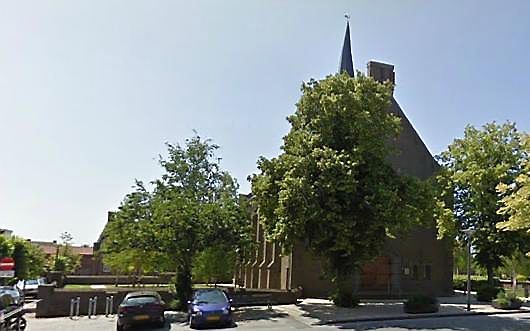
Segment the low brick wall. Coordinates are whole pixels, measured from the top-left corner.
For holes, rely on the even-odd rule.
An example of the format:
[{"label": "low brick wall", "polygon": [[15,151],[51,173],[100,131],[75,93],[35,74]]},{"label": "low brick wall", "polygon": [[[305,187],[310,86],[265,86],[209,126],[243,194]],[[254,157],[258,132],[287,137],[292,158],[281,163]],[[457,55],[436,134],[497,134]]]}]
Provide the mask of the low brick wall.
[{"label": "low brick wall", "polygon": [[[132,284],[134,282],[134,278],[130,276],[119,276],[107,275],[89,276],[69,275],[64,277],[64,284],[92,285]],[[173,274],[162,274],[158,276],[143,276],[137,279],[135,283],[142,284],[167,284],[171,282]]]},{"label": "low brick wall", "polygon": [[[89,299],[97,295],[97,305],[96,310],[97,314],[105,314],[106,297],[110,296],[114,296],[114,312],[116,312],[117,308],[122,301],[126,294],[130,292],[141,291],[141,288],[114,289],[110,290],[101,289],[79,290],[69,290],[56,288],[52,285],[41,285],[39,288],[39,301],[37,302],[36,313],[36,318],[49,317],[58,317],[69,316],[71,299],[80,298],[80,315],[87,315]],[[164,301],[168,303],[173,299],[173,295],[166,290],[158,290]]]}]

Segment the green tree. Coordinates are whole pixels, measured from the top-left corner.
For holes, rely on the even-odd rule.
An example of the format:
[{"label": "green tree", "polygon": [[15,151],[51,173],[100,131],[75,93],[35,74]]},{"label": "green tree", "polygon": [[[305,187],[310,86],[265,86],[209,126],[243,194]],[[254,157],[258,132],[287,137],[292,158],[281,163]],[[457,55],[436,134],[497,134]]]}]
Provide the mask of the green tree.
[{"label": "green tree", "polygon": [[209,284],[216,284],[221,281],[228,281],[232,279],[234,272],[234,267],[236,260],[236,256],[235,252],[231,250],[226,250],[223,246],[217,247],[209,247],[197,254],[193,262],[193,279],[196,281],[200,281]]},{"label": "green tree", "polygon": [[191,297],[193,263],[197,254],[206,250],[210,247],[220,247],[227,252],[232,252],[249,244],[250,240],[248,218],[244,199],[237,194],[238,184],[228,173],[220,168],[219,159],[216,155],[218,147],[207,140],[202,140],[198,135],[186,140],[185,146],[167,144],[168,156],[159,160],[164,175],[152,182],[154,188],[152,192],[146,189],[142,182],[137,181],[134,191],[126,196],[118,211],[111,219],[105,231],[103,250],[105,262],[119,268],[134,266],[142,269],[155,271],[170,270],[176,271],[176,290],[179,302],[184,308],[185,302]]},{"label": "green tree", "polygon": [[248,218],[241,199],[237,192],[238,185],[228,172],[221,170],[215,152],[219,148],[208,140],[203,140],[197,135],[186,141],[186,146],[168,144],[168,157],[159,159],[164,171],[162,178],[154,182],[155,186],[152,199],[154,224],[156,228],[157,247],[176,264],[176,288],[178,299],[182,305],[190,298],[192,289],[192,269],[194,256],[209,247],[222,246],[228,251],[233,251],[249,242]]},{"label": "green tree", "polygon": [[11,240],[13,247],[13,257],[15,260],[15,276],[19,279],[27,279],[36,278],[42,275],[45,271],[46,259],[43,251],[39,248],[35,246],[28,241],[21,238],[13,237]]},{"label": "green tree", "polygon": [[388,235],[398,235],[412,225],[426,220],[426,211],[432,211],[432,193],[429,185],[411,177],[399,176],[387,161],[394,150],[392,142],[398,135],[401,127],[399,118],[388,111],[390,105],[393,86],[389,83],[381,84],[359,73],[355,78],[343,74],[328,77],[321,81],[312,80],[302,86],[302,97],[298,103],[296,112],[287,118],[292,128],[285,137],[281,153],[277,158],[268,159],[261,157],[258,162],[260,173],[252,177],[252,188],[261,221],[269,238],[280,243],[287,251],[298,241],[304,242],[309,250],[323,261],[328,275],[334,284],[339,296],[347,297],[352,295],[353,287],[352,275],[366,262],[378,256]]},{"label": "green tree", "polygon": [[509,257],[524,240],[520,232],[498,230],[497,225],[507,220],[507,216],[496,213],[500,206],[500,199],[495,188],[501,183],[511,185],[520,171],[524,154],[522,150],[521,137],[513,123],[498,124],[491,123],[486,125],[481,129],[477,129],[471,126],[466,127],[463,139],[457,139],[440,155],[439,160],[444,168],[438,178],[445,190],[443,194],[447,196],[451,196],[452,204],[443,205],[447,213],[453,214],[451,218],[446,218],[444,222],[439,222],[440,234],[445,235],[454,235],[462,242],[466,240],[462,232],[463,229],[472,228],[476,230],[472,240],[477,263],[486,269],[489,282],[493,282],[494,270],[502,265],[502,257]]},{"label": "green tree", "polygon": [[498,223],[497,227],[502,230],[511,231],[523,230],[530,232],[530,151],[530,135],[525,135],[523,141],[523,149],[524,153],[523,170],[519,173],[514,182],[510,183],[502,182],[496,187],[502,198],[502,204],[498,211],[499,214],[508,218],[503,221]]},{"label": "green tree", "polygon": [[72,251],[71,243],[74,238],[67,232],[63,232],[60,236],[61,240],[61,244],[57,245],[57,252],[55,256],[51,259],[50,264],[51,268],[55,271],[61,271],[65,274],[72,274],[79,268],[80,264],[81,257]]}]

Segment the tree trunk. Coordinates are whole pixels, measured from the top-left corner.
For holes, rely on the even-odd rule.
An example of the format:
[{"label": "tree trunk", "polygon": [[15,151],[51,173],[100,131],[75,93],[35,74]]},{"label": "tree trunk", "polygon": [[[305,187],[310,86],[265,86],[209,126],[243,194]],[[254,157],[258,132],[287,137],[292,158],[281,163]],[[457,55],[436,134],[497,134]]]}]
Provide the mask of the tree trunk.
[{"label": "tree trunk", "polygon": [[345,270],[344,268],[338,267],[335,281],[336,293],[334,300],[334,302],[337,306],[348,307],[352,307],[355,305],[354,300],[354,280],[353,273],[349,270]]},{"label": "tree trunk", "polygon": [[488,265],[486,266],[487,272],[487,281],[490,286],[494,286],[494,280],[493,267],[492,265]]},{"label": "tree trunk", "polygon": [[176,295],[179,302],[179,308],[184,311],[187,307],[187,301],[191,300],[192,292],[191,264],[191,261],[188,259],[184,259],[183,263],[177,267],[176,274],[176,282],[175,286],[176,290]]}]

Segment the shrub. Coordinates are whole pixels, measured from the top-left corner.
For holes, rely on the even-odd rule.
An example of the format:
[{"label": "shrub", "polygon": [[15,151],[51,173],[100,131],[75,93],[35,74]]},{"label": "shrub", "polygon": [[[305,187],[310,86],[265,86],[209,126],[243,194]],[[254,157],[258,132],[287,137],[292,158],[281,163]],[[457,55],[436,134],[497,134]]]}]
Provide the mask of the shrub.
[{"label": "shrub", "polygon": [[492,299],[497,297],[500,292],[504,292],[504,289],[500,288],[501,287],[492,286],[488,284],[481,284],[477,289],[477,297],[476,295],[477,301],[479,301],[490,302]]},{"label": "shrub", "polygon": [[342,293],[337,291],[338,292],[333,293],[330,298],[336,306],[342,307],[351,308],[358,306],[359,302],[359,299],[352,294],[354,293]]},{"label": "shrub", "polygon": [[435,297],[424,295],[416,295],[409,298],[404,304],[404,311],[408,313],[430,313],[438,311],[438,305],[437,300]]},{"label": "shrub", "polygon": [[522,301],[518,299],[515,292],[511,291],[508,293],[500,292],[497,294],[497,298],[492,302],[492,306],[499,309],[518,309],[522,306]]}]

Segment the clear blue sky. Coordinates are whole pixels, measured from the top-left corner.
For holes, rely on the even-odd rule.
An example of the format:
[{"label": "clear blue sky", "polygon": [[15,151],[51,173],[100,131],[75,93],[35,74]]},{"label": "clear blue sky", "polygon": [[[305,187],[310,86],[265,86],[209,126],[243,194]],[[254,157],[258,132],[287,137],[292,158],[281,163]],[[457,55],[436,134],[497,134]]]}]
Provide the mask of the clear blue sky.
[{"label": "clear blue sky", "polygon": [[285,117],[294,111],[301,82],[312,78],[321,78],[337,70],[345,25],[342,14],[346,11],[351,14],[352,44],[356,68],[364,71],[368,60],[375,59],[396,65],[396,98],[432,153],[437,154],[462,133],[466,124],[481,125],[490,121],[516,121],[521,130],[530,131],[530,1],[326,1],[292,0],[258,1],[199,0],[177,1],[51,1],[0,1],[0,227],[14,230],[16,234],[36,240],[56,240],[62,231],[70,231],[76,243],[91,243],[96,239],[105,223],[107,210],[115,209],[136,178],[149,181],[158,175],[157,155],[164,152],[164,142],[182,142],[196,130],[221,146],[222,165],[238,178],[242,192],[249,192],[246,176],[254,172],[258,155],[275,156],[288,127]]}]

